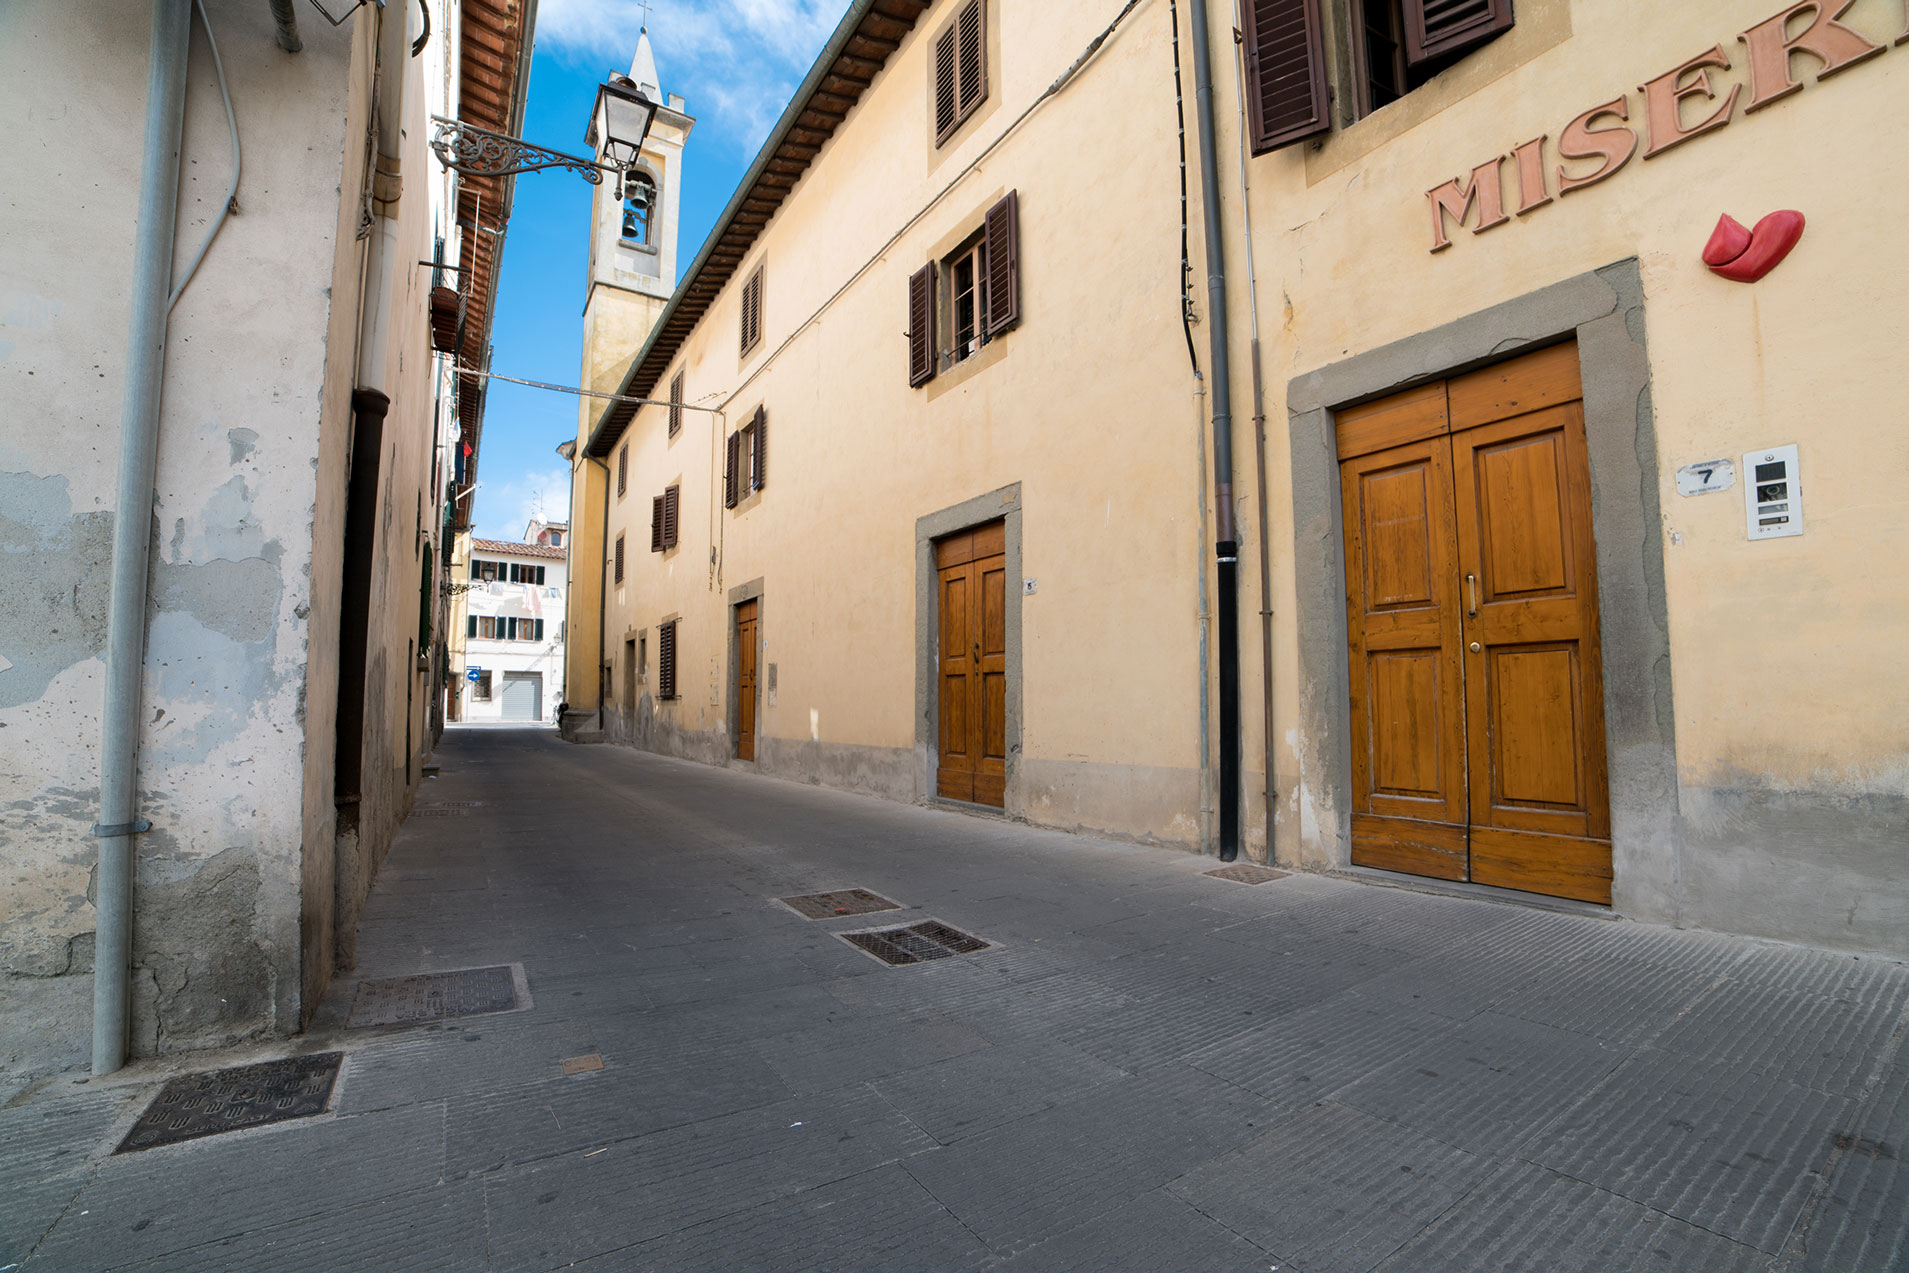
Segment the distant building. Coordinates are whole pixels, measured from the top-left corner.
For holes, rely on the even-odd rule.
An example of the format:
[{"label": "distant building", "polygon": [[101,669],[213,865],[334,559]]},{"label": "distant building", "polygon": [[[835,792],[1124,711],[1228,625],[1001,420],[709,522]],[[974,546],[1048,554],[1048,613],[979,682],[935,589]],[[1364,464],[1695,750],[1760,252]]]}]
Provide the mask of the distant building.
[{"label": "distant building", "polygon": [[452,721],[555,722],[563,694],[565,614],[567,592],[565,536],[568,524],[532,521],[522,542],[492,541],[461,536],[454,563],[460,589],[453,616],[447,715]]},{"label": "distant building", "polygon": [[[1253,0],[1196,7],[1059,0],[855,0],[667,303],[642,333],[586,331],[585,383],[622,395],[587,412],[577,442],[570,735],[1043,825],[1515,900],[1544,895],[1620,916],[1861,950],[1909,951],[1908,469],[1895,376],[1909,305],[1901,223],[1909,160],[1888,138],[1909,88],[1909,37],[1900,0],[1645,5],[1619,0]],[[600,199],[591,243],[616,246]]]}]

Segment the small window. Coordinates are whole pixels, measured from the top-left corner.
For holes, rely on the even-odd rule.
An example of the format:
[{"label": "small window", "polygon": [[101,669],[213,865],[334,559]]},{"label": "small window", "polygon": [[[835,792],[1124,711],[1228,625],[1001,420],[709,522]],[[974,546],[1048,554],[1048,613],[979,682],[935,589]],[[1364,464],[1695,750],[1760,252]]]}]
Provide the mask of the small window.
[{"label": "small window", "polygon": [[991,338],[987,333],[988,306],[987,271],[987,250],[984,235],[978,234],[944,262],[951,308],[949,328],[951,340],[947,355],[948,364],[956,364],[976,354]]},{"label": "small window", "polygon": [[615,540],[614,555],[613,582],[621,584],[625,576],[625,535],[619,534]]},{"label": "small window", "polygon": [[678,542],[680,502],[680,486],[672,485],[661,495],[653,497],[651,552],[662,552],[675,547]]},{"label": "small window", "polygon": [[[949,257],[918,269],[909,279],[908,304],[909,384],[917,388],[940,372],[974,356],[981,348],[1017,325],[1021,317],[1018,252],[1018,191],[1011,191],[986,211],[981,228]],[[937,338],[946,332],[946,346]]]},{"label": "small window", "polygon": [[471,696],[474,701],[489,702],[492,696],[492,672],[485,670],[480,672],[476,680],[471,682]]},{"label": "small window", "polygon": [[936,146],[943,144],[968,119],[987,96],[986,18],[985,0],[966,0],[934,40],[931,88],[936,129]]},{"label": "small window", "polygon": [[682,426],[684,394],[684,371],[679,369],[670,381],[668,397],[668,436],[673,437],[679,433]]},{"label": "small window", "polygon": [[622,215],[621,237],[624,241],[646,247],[654,247],[657,209],[657,189],[654,181],[645,173],[639,171],[631,174],[625,186]]},{"label": "small window", "polygon": [[766,409],[759,405],[748,423],[728,437],[725,472],[725,507],[735,508],[746,495],[763,488],[766,481]]},{"label": "small window", "polygon": [[659,662],[657,688],[657,698],[666,700],[677,699],[677,629],[680,621],[672,621],[659,627]]},{"label": "small window", "polygon": [[628,455],[629,447],[627,443],[618,451],[617,474],[617,495],[619,499],[623,498],[627,490],[628,478]]},{"label": "small window", "polygon": [[553,547],[559,547],[563,546],[564,538],[563,540],[564,532],[555,530],[547,531],[548,544]]},{"label": "small window", "polygon": [[1479,45],[1510,29],[1513,17],[1510,0],[1347,0],[1353,59],[1353,107],[1359,118],[1387,105],[1426,83]]},{"label": "small window", "polygon": [[647,634],[638,637],[637,644],[636,669],[637,676],[640,680],[647,675],[648,667],[648,649]]},{"label": "small window", "polygon": [[760,262],[744,284],[740,307],[740,354],[745,357],[760,343],[762,335],[762,303],[765,265]]}]

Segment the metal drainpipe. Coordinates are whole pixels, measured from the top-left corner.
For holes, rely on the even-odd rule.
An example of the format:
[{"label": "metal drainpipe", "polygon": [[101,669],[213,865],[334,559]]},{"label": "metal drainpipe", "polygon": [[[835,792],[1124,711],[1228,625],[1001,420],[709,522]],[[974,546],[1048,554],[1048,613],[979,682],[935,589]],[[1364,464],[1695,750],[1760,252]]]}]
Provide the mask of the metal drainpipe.
[{"label": "metal drainpipe", "polygon": [[303,48],[299,34],[293,0],[269,0],[276,28],[277,41],[282,49],[289,53],[297,53]]},{"label": "metal drainpipe", "polygon": [[116,501],[100,769],[100,824],[93,829],[99,842],[92,1073],[107,1075],[124,1066],[129,1042],[129,992],[135,835],[151,826],[137,817],[139,737],[157,448],[180,171],[191,14],[190,0],[154,0],[140,203],[136,221],[131,312]]},{"label": "metal drainpipe", "polygon": [[1217,622],[1219,640],[1220,860],[1236,861],[1240,846],[1241,742],[1239,668],[1237,549],[1233,487],[1231,390],[1226,276],[1216,148],[1206,0],[1191,0],[1190,13],[1194,51],[1195,107],[1200,158],[1205,248],[1208,270],[1208,299],[1215,487]]}]

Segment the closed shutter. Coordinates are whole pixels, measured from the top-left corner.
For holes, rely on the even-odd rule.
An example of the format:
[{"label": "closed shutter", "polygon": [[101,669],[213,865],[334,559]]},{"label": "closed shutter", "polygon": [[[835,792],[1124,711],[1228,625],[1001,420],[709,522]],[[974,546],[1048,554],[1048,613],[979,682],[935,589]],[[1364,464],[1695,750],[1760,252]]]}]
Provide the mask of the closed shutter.
[{"label": "closed shutter", "polygon": [[664,496],[653,497],[652,508],[651,552],[662,552],[666,546],[664,539]]},{"label": "closed shutter", "polygon": [[674,548],[678,542],[680,488],[673,485],[666,490],[664,500],[663,521],[664,547]]},{"label": "closed shutter", "polygon": [[1261,154],[1330,131],[1329,96],[1326,80],[1319,0],[1244,0],[1247,88],[1253,154]]},{"label": "closed shutter", "polygon": [[628,448],[627,444],[618,452],[617,485],[617,492],[619,499],[626,493],[628,473]]},{"label": "closed shutter", "polygon": [[934,49],[934,104],[938,145],[947,139],[973,112],[987,95],[986,20],[984,0],[968,0],[936,39]]},{"label": "closed shutter", "polygon": [[952,23],[937,38],[934,51],[935,69],[935,101],[937,144],[951,132],[958,118],[957,61],[957,25]]},{"label": "closed shutter", "polygon": [[620,584],[623,580],[625,575],[625,539],[624,535],[619,535],[615,541],[614,564],[614,581]]},{"label": "closed shutter", "polygon": [[937,266],[931,262],[914,273],[909,281],[909,387],[918,387],[934,377],[936,373],[935,324]]},{"label": "closed shutter", "polygon": [[479,561],[473,557],[469,564],[469,576],[472,580],[481,578]]},{"label": "closed shutter", "polygon": [[467,636],[474,639],[477,635],[478,620],[476,616],[468,616]]},{"label": "closed shutter", "polygon": [[725,447],[726,452],[724,478],[724,507],[733,509],[738,504],[738,461],[742,431],[738,430],[727,437]]},{"label": "closed shutter", "polygon": [[1514,23],[1512,0],[1403,0],[1407,61],[1413,66],[1481,44],[1510,29]]},{"label": "closed shutter", "polygon": [[676,674],[676,636],[677,622],[673,621],[659,627],[658,697],[662,699],[673,699],[677,697]]},{"label": "closed shutter", "polygon": [[539,618],[534,621],[534,628],[533,639],[541,642],[544,638],[544,628],[545,620]]},{"label": "closed shutter", "polygon": [[1010,191],[1005,197],[990,208],[984,219],[987,262],[988,310],[986,332],[989,337],[999,336],[1017,324],[1020,318],[1018,243],[1018,191]]},{"label": "closed shutter", "polygon": [[684,372],[680,370],[672,377],[669,388],[668,434],[673,437],[681,430],[683,416],[682,405],[684,399]]},{"label": "closed shutter", "polygon": [[754,490],[761,490],[765,484],[766,464],[766,407],[759,406],[755,413],[752,437],[751,485]]},{"label": "closed shutter", "polygon": [[745,355],[761,340],[761,315],[764,278],[764,266],[759,264],[744,285],[741,301],[740,342],[740,352]]}]

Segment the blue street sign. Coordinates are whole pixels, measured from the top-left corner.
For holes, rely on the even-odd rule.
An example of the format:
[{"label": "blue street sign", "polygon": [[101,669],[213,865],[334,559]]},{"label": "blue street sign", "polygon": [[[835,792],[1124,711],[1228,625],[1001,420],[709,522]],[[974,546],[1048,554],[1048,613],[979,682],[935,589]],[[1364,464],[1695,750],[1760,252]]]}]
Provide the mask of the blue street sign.
[{"label": "blue street sign", "polygon": [[478,667],[467,667],[466,677],[468,681],[475,682],[480,680],[482,669]]}]

